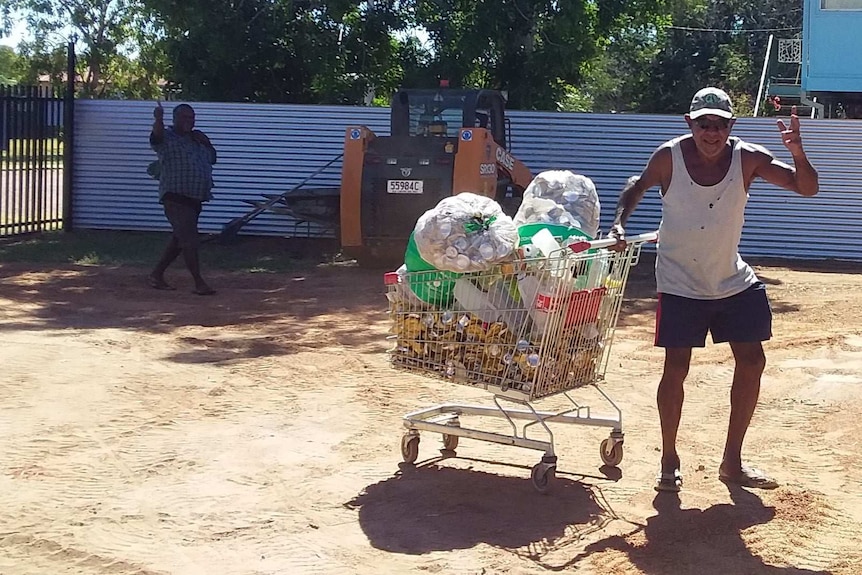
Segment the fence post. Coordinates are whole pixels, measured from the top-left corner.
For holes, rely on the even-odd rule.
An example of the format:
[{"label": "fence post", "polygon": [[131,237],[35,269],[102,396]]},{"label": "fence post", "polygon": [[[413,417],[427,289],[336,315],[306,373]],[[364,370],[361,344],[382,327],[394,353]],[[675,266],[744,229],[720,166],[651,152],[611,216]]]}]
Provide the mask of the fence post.
[{"label": "fence post", "polygon": [[11,86],[0,85],[0,151],[6,152],[5,157],[0,157],[0,235],[7,233],[7,225],[14,221],[12,216],[13,210],[12,203],[14,182],[12,178],[13,154],[11,147],[12,131],[12,90]]},{"label": "fence post", "polygon": [[73,205],[74,147],[74,112],[76,77],[76,59],[74,47],[75,37],[74,35],[67,46],[67,68],[66,89],[64,101],[64,134],[63,141],[64,145],[63,160],[63,231],[73,231]]}]

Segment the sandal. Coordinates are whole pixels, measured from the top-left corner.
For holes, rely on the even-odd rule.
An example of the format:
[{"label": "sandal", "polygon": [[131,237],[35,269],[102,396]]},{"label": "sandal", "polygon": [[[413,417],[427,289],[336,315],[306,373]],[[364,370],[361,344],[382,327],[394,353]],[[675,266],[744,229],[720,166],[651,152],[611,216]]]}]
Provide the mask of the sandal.
[{"label": "sandal", "polygon": [[723,472],[719,471],[719,479],[726,484],[731,484],[749,488],[766,489],[774,489],[779,487],[779,483],[773,478],[769,476],[759,469],[742,465],[739,475],[729,475]]},{"label": "sandal", "polygon": [[147,282],[149,286],[155,289],[160,290],[174,290],[176,288],[167,283],[162,279],[151,276],[147,276]]},{"label": "sandal", "polygon": [[681,489],[683,481],[682,475],[679,469],[676,469],[672,472],[661,472],[657,475],[654,487],[656,491],[663,492],[679,492]]}]

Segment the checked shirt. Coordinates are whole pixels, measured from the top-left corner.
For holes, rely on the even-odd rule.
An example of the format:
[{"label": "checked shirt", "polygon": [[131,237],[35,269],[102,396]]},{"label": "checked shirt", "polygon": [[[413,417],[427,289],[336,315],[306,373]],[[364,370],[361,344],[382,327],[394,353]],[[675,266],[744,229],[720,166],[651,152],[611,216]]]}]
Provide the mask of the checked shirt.
[{"label": "checked shirt", "polygon": [[151,147],[158,155],[161,166],[159,181],[159,195],[161,199],[168,192],[188,197],[204,203],[213,198],[211,190],[213,186],[212,166],[216,161],[216,154],[214,150],[193,140],[191,135],[180,136],[170,128],[165,128],[163,140],[159,143],[151,143]]}]

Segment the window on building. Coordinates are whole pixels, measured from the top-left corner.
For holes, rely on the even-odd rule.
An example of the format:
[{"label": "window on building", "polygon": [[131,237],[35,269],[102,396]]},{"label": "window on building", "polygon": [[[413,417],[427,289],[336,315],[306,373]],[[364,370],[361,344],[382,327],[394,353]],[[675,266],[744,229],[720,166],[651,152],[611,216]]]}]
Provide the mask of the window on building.
[{"label": "window on building", "polygon": [[862,0],[821,0],[821,10],[862,10]]}]

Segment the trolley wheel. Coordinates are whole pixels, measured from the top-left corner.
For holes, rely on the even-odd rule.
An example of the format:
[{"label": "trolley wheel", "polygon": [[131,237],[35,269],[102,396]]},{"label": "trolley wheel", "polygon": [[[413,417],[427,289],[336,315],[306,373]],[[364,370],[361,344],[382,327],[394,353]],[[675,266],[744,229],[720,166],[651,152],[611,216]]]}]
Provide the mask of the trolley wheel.
[{"label": "trolley wheel", "polygon": [[412,464],[417,460],[418,456],[420,437],[414,434],[406,434],[402,437],[401,446],[401,452],[404,463]]},{"label": "trolley wheel", "polygon": [[609,437],[601,442],[600,449],[601,458],[604,464],[613,467],[615,467],[622,461],[624,453],[622,440],[614,442],[612,448],[610,446],[613,440]]},{"label": "trolley wheel", "polygon": [[535,489],[541,493],[546,493],[550,488],[551,483],[555,476],[555,466],[549,466],[544,463],[539,463],[532,467],[531,476],[531,480]]},{"label": "trolley wheel", "polygon": [[[446,434],[442,434],[443,448],[445,450],[454,452],[457,448],[459,443],[459,435],[454,435]],[[446,425],[453,427],[460,428],[460,423],[458,419],[453,419]]]},{"label": "trolley wheel", "polygon": [[442,437],[444,450],[450,451],[454,452],[457,448],[459,443],[459,436],[455,435],[443,434]]}]

